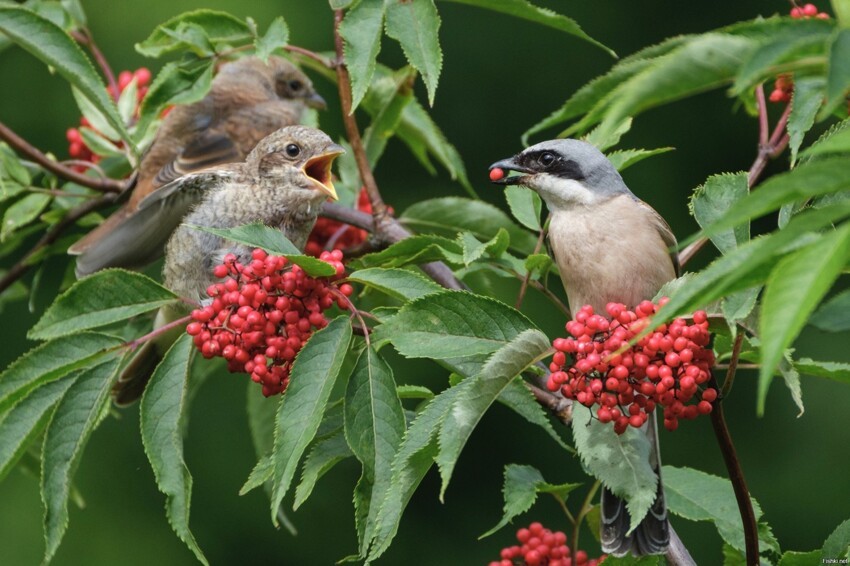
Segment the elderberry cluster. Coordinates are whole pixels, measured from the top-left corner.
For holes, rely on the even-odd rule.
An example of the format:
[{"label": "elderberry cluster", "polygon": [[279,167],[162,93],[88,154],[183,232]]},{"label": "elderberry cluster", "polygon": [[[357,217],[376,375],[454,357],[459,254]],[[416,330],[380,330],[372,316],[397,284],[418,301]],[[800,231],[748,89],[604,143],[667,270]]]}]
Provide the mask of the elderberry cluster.
[{"label": "elderberry cluster", "polygon": [[694,312],[691,323],[681,318],[659,327],[629,347],[629,342],[647,326],[649,319],[667,301],[663,298],[657,305],[645,300],[632,311],[618,303],[610,303],[605,307],[610,319],[596,313],[590,305],[583,306],[565,328],[572,338],[556,338],[553,343],[555,350],[547,386],[552,391],[560,390],[563,395],[588,407],[599,405],[595,415],[601,423],[613,423],[616,434],[622,434],[629,426],[641,427],[659,404],[663,407],[665,427],[670,431],[677,429],[679,419],[694,419],[697,415],[710,413],[718,391],[706,385],[715,361],[712,350],[708,347],[710,340],[707,317],[704,311]]},{"label": "elderberry cluster", "polygon": [[527,528],[521,528],[516,532],[516,537],[519,544],[503,548],[500,554],[502,560],[489,562],[489,566],[596,566],[605,560],[606,554],[596,559],[589,559],[586,551],[580,550],[573,553],[566,544],[567,538],[563,532],[559,531],[553,532],[538,522],[534,522]]},{"label": "elderberry cluster", "polygon": [[341,251],[323,252],[320,258],[335,267],[337,275],[327,278],[311,278],[297,265],[288,265],[287,258],[270,255],[260,249],[252,251],[252,260],[246,265],[241,264],[232,253],[225,256],[223,263],[214,268],[214,275],[225,280],[206,289],[212,303],[190,313],[194,322],[187,324],[187,333],[194,337],[194,343],[205,358],[220,356],[227,360],[229,371],[249,373],[253,381],[262,384],[262,392],[266,397],[283,392],[287,387],[292,363],[298,352],[316,329],[322,328],[329,323],[323,313],[335,303],[341,308],[346,309],[349,303],[344,299],[354,291],[348,283],[337,286],[332,282],[344,276]]}]

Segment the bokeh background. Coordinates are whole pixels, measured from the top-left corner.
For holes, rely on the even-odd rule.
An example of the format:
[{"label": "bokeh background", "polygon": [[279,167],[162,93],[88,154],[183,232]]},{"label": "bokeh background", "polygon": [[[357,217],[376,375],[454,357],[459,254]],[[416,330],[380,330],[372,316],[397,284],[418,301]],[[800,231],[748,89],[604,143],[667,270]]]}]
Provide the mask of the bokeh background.
[{"label": "bokeh background", "polygon": [[[466,6],[440,2],[444,68],[432,115],[461,153],[474,186],[484,199],[506,209],[502,194],[486,181],[487,164],[520,150],[519,134],[558,106],[583,83],[609,69],[614,60],[596,47],[554,30]],[[300,532],[297,537],[271,527],[266,496],[259,489],[242,498],[236,494],[255,462],[245,416],[245,379],[225,375],[207,381],[193,404],[185,450],[194,480],[191,528],[212,564],[331,564],[356,550],[351,492],[360,472],[354,460],[345,461],[321,480],[312,498],[292,518]],[[850,441],[850,390],[839,384],[808,377],[802,379],[806,413],[800,417],[780,379],[772,385],[764,418],[755,417],[755,372],[742,371],[726,407],[730,426],[752,494],[758,499],[783,549],[814,550],[847,515],[850,498],[847,452]],[[499,549],[513,541],[510,527],[485,540],[476,539],[500,518],[502,470],[510,462],[534,464],[550,482],[589,482],[579,466],[542,433],[499,405],[491,411],[476,430],[459,463],[443,505],[438,500],[438,482],[433,470],[412,500],[395,543],[380,564],[482,564],[497,557]],[[172,532],[163,515],[164,497],[157,491],[139,439],[137,406],[106,420],[90,441],[75,479],[86,504],[82,510],[72,505],[70,526],[54,564],[190,565],[194,558]],[[687,210],[688,194],[711,173],[746,170],[756,154],[756,122],[720,90],[640,115],[620,147],[676,147],[676,151],[646,161],[625,172],[628,185],[663,214],[681,239],[697,229]],[[288,20],[293,43],[318,51],[332,48],[332,13],[320,0],[150,0],[146,2],[83,0],[93,34],[116,71],[147,66],[155,71],[164,63],[139,56],[132,48],[159,23],[186,10],[206,7],[255,18],[263,30],[280,13]],[[577,19],[588,33],[623,55],[676,34],[697,33],[740,20],[789,10],[787,1],[689,2],[595,0],[590,2],[536,1]],[[67,149],[64,133],[80,117],[67,85],[29,55],[13,47],[0,54],[0,119],[40,148],[65,157]],[[39,564],[43,552],[42,511],[37,478],[15,470],[0,485],[0,565]],[[391,142],[376,174],[386,198],[398,211],[419,200],[463,193],[444,173],[431,178],[398,142]],[[726,475],[708,420],[684,423],[674,435],[662,430],[664,463]],[[37,300],[34,313],[23,302],[5,305],[0,322],[0,367],[4,367],[27,347],[25,333],[46,306]],[[712,525],[674,519],[674,524],[699,564],[720,564],[721,541]],[[809,328],[797,342],[798,356],[848,361],[847,335],[828,335]],[[444,388],[447,373],[436,365],[390,356],[398,381]],[[562,333],[564,320],[532,293],[523,308],[552,338]],[[555,530],[570,527],[552,499],[543,497],[513,528],[537,519]],[[318,88],[331,105],[321,117],[322,126],[337,137],[342,131],[334,85],[314,76]],[[399,46],[385,40],[379,60],[394,67],[405,64]],[[582,544],[592,556],[598,553],[597,543],[585,531]],[[508,283],[500,292],[511,302],[518,286]],[[703,266],[712,253],[704,251],[691,267]],[[767,173],[788,167],[784,156]],[[575,509],[584,494],[580,490],[570,501]]]}]

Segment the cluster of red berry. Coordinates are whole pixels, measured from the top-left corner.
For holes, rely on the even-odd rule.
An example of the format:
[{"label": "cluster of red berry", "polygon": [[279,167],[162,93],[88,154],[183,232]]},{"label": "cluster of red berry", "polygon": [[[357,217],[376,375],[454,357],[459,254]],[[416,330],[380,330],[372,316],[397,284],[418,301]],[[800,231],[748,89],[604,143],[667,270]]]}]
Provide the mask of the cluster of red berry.
[{"label": "cluster of red berry", "polygon": [[520,528],[516,534],[517,541],[521,544],[507,547],[501,550],[501,561],[491,561],[488,566],[596,566],[605,560],[606,554],[596,559],[588,559],[587,553],[581,549],[572,554],[570,547],[566,545],[567,537],[563,532],[557,531],[553,532],[538,522],[534,522],[527,528]]},{"label": "cluster of red berry", "polygon": [[810,18],[829,19],[830,15],[824,12],[820,12],[814,4],[808,3],[800,7],[798,6],[793,7],[790,12],[790,16],[795,19],[806,19]]},{"label": "cluster of red berry", "polygon": [[[120,95],[135,78],[137,86],[137,103],[134,115],[138,115],[138,107],[146,94],[152,77],[151,72],[146,68],[142,67],[133,72],[124,70],[117,77],[117,90],[111,86],[107,87],[109,93],[116,101]],[[66,138],[69,143],[69,154],[73,159],[95,163],[99,163],[101,157],[93,152],[86,144],[78,128],[69,128],[66,132]],[[91,129],[97,133],[85,117],[81,117],[79,126]],[[73,169],[79,172],[84,172],[87,168],[82,165],[72,165]]]},{"label": "cluster of red berry", "polygon": [[[676,430],[680,418],[693,419],[699,414],[709,414],[718,391],[705,385],[715,361],[712,350],[708,346],[710,339],[705,311],[694,312],[691,324],[680,318],[659,327],[629,347],[629,342],[647,326],[649,319],[667,301],[663,298],[657,305],[645,300],[632,311],[617,303],[609,303],[606,308],[610,319],[598,314],[589,305],[583,306],[565,328],[572,338],[556,338],[553,343],[555,350],[547,386],[552,391],[561,390],[563,395],[588,407],[599,405],[596,416],[602,423],[613,423],[615,432],[622,434],[630,426],[641,427],[658,405],[664,406],[664,425],[669,430]],[[572,357],[572,364],[567,364],[567,354]]]},{"label": "cluster of red berry", "polygon": [[[331,244],[331,249],[338,250],[349,249],[362,243],[367,239],[368,233],[364,230],[323,217],[319,216],[305,246],[305,253],[317,257]],[[372,207],[365,189],[361,189],[358,200],[357,210],[371,214]]]},{"label": "cluster of red berry", "polygon": [[[770,101],[776,103],[786,103],[791,101],[793,90],[793,79],[791,74],[779,74],[775,81],[774,89],[769,96]],[[802,6],[796,6],[791,9],[790,14],[791,18],[798,19],[807,19],[811,18],[830,19],[830,15],[824,12],[820,12],[814,4],[808,3]]]},{"label": "cluster of red berry", "polygon": [[351,295],[353,288],[347,284],[337,286],[332,282],[344,276],[341,251],[324,252],[320,258],[335,267],[337,275],[327,278],[311,278],[297,265],[288,266],[287,258],[269,255],[261,249],[255,249],[248,265],[241,265],[232,253],[225,256],[223,263],[215,267],[214,275],[225,280],[206,289],[212,303],[191,313],[192,319],[186,329],[205,358],[220,356],[227,360],[229,371],[249,373],[253,381],[262,384],[263,394],[267,397],[284,391],[288,384],[291,365],[298,352],[315,330],[322,328],[329,323],[323,313],[335,303],[344,310],[348,305],[344,298]]}]

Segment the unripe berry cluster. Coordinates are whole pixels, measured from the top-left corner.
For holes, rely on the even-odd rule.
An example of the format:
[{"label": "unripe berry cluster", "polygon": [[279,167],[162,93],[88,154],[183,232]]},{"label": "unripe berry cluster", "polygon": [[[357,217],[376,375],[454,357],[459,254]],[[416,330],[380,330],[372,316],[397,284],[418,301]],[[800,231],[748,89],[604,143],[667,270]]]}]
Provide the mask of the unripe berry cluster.
[{"label": "unripe berry cluster", "polygon": [[538,522],[534,522],[527,528],[521,528],[516,532],[516,537],[519,544],[503,548],[500,554],[502,560],[489,562],[489,566],[596,566],[605,560],[605,555],[595,559],[588,559],[587,553],[582,550],[574,552],[566,545],[567,537],[562,531],[553,532]]},{"label": "unripe berry cluster", "polygon": [[[137,101],[134,116],[138,115],[139,106],[147,92],[152,76],[150,71],[146,68],[142,67],[133,72],[124,70],[118,75],[116,88],[109,86],[107,90],[112,98],[116,100],[135,78],[137,87]],[[69,156],[74,159],[98,164],[102,157],[94,153],[86,144],[78,128],[69,128],[66,132],[66,138],[69,143]],[[84,116],[80,118],[80,127],[86,127],[98,133]],[[87,168],[82,165],[72,165],[73,169],[79,172],[84,172]],[[120,146],[122,142],[116,142]]]},{"label": "unripe berry cluster", "polygon": [[343,277],[342,251],[324,252],[320,258],[335,267],[337,275],[327,278],[311,278],[297,265],[288,266],[287,258],[269,255],[260,248],[252,251],[252,260],[245,266],[232,254],[225,255],[223,263],[214,268],[214,276],[225,280],[206,289],[212,303],[191,312],[192,320],[187,326],[187,333],[193,336],[194,343],[205,358],[220,356],[227,360],[229,371],[248,373],[253,381],[262,384],[262,392],[267,397],[284,391],[287,387],[292,363],[298,352],[316,329],[322,328],[329,323],[323,313],[335,303],[341,308],[348,308],[344,297],[350,296],[353,290],[349,284],[336,285],[332,282]]},{"label": "unripe berry cluster", "polygon": [[[366,231],[328,218],[318,218],[305,246],[305,253],[317,257],[331,244],[331,249],[338,250],[349,249],[363,243],[369,235]],[[372,214],[372,207],[365,189],[361,189],[358,200],[357,210]]]},{"label": "unripe berry cluster", "polygon": [[556,338],[553,343],[555,350],[547,386],[552,391],[560,390],[564,396],[589,407],[597,405],[596,418],[603,423],[613,423],[616,434],[622,434],[629,426],[642,427],[658,404],[664,407],[664,425],[669,430],[676,430],[680,418],[693,419],[698,415],[710,413],[718,392],[707,385],[715,358],[709,346],[710,338],[705,311],[694,312],[691,323],[681,318],[659,327],[629,347],[629,342],[645,329],[650,319],[667,300],[663,298],[657,305],[645,300],[632,311],[618,303],[610,303],[605,307],[609,318],[595,313],[590,305],[583,306],[565,328],[572,338]]}]

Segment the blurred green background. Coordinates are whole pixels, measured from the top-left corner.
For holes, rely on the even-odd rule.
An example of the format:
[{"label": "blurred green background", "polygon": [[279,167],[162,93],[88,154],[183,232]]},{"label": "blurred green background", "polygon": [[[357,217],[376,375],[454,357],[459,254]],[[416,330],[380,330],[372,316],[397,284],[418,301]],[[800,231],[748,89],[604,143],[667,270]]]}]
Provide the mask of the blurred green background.
[{"label": "blurred green background", "polygon": [[[444,68],[432,115],[462,155],[474,187],[487,200],[506,209],[502,194],[486,181],[487,164],[520,150],[519,134],[558,106],[583,83],[608,69],[614,61],[600,49],[551,29],[461,5],[440,3]],[[360,473],[353,459],[342,463],[320,482],[312,498],[292,518],[300,532],[297,537],[271,527],[266,496],[259,490],[241,498],[236,494],[255,462],[244,414],[245,378],[225,375],[207,381],[194,402],[186,445],[187,462],[194,478],[192,529],[213,564],[331,564],[356,550],[350,492]],[[814,550],[848,514],[847,450],[850,445],[850,414],[840,408],[850,400],[850,390],[835,383],[803,377],[806,413],[799,417],[782,382],[773,383],[764,419],[755,417],[755,372],[742,371],[726,407],[730,426],[752,494],[758,499],[784,550]],[[502,469],[509,462],[538,466],[550,482],[588,482],[578,466],[540,431],[499,405],[483,420],[464,453],[442,505],[433,471],[412,500],[393,545],[380,564],[485,564],[513,540],[510,527],[481,542],[476,539],[500,518]],[[164,497],[157,491],[139,439],[137,406],[105,421],[89,443],[76,478],[87,506],[82,511],[72,505],[70,526],[54,564],[189,564],[194,558],[172,532],[163,515]],[[624,175],[633,191],[658,209],[681,239],[697,229],[686,208],[689,192],[713,173],[748,169],[756,153],[757,124],[719,90],[640,115],[620,147],[675,147],[677,151],[640,163]],[[332,48],[332,15],[325,1],[151,0],[147,2],[83,1],[94,36],[116,71],[146,66],[155,71],[163,62],[143,58],[132,49],[159,23],[183,11],[204,7],[255,18],[263,31],[275,15],[285,15],[295,44],[319,51]],[[788,1],[772,0],[724,3],[596,0],[592,2],[537,1],[577,19],[588,33],[623,55],[677,34],[701,32],[739,20],[789,11]],[[66,157],[65,130],[80,118],[67,85],[29,55],[13,47],[0,54],[0,119],[41,149]],[[0,485],[0,564],[38,564],[43,550],[38,479],[15,470]],[[391,143],[376,173],[386,199],[399,211],[417,200],[463,193],[444,175],[429,177],[399,143]],[[664,463],[726,475],[707,419],[684,423],[674,435],[662,430]],[[28,347],[25,334],[45,305],[30,313],[23,302],[5,306],[0,333],[0,368]],[[712,525],[674,519],[674,525],[700,565],[721,563],[720,539]],[[797,343],[798,356],[848,361],[847,335],[829,335],[808,329]],[[434,364],[409,361],[390,355],[398,382],[444,387],[447,373]],[[563,333],[563,319],[532,293],[523,308],[552,338]],[[552,529],[569,529],[555,502],[543,497],[513,528],[539,519]],[[321,117],[322,127],[337,137],[342,131],[334,86],[316,76],[317,87],[331,105]],[[385,41],[379,60],[396,68],[405,63],[398,45]],[[587,531],[581,544],[593,557],[599,550]],[[509,284],[498,291],[511,303],[518,285]],[[703,252],[690,268],[705,264],[712,252]],[[768,172],[787,168],[784,156]],[[584,495],[580,490],[570,502],[576,507]]]}]

